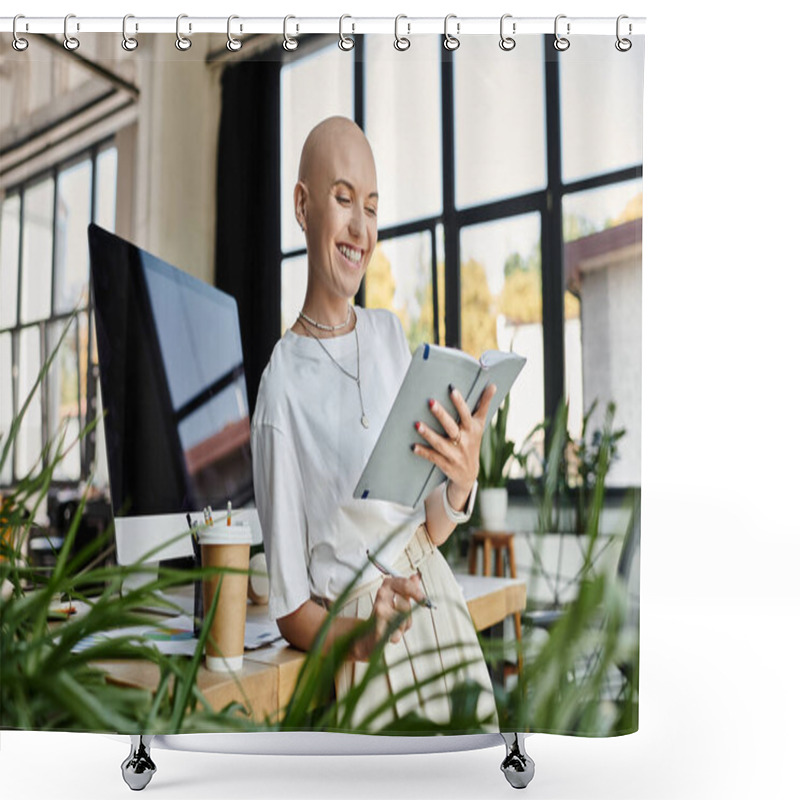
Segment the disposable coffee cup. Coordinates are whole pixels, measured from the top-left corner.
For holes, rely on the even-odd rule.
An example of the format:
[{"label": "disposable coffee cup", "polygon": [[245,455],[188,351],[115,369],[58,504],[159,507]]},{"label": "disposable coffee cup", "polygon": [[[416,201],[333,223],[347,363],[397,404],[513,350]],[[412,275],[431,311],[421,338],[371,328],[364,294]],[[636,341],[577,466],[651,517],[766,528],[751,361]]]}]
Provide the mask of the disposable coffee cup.
[{"label": "disposable coffee cup", "polygon": [[216,567],[243,570],[241,574],[230,573],[207,576],[203,581],[203,592],[205,615],[209,614],[218,583],[222,583],[216,610],[205,646],[205,664],[209,670],[217,672],[240,671],[243,666],[243,661],[248,582],[251,537],[250,526],[238,524],[229,526],[223,522],[212,526],[201,527],[198,532],[203,567]]}]

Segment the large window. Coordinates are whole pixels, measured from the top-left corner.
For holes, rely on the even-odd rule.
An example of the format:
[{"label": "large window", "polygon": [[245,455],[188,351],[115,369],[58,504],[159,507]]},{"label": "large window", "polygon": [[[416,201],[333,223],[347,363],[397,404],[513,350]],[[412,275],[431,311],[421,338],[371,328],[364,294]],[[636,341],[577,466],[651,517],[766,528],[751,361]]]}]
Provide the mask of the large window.
[{"label": "large window", "polygon": [[94,147],[40,175],[8,190],[3,200],[0,227],[0,430],[4,439],[59,340],[62,344],[25,414],[12,451],[0,475],[0,485],[12,484],[37,467],[48,452],[47,444],[63,440],[66,453],[53,474],[56,481],[77,481],[87,477],[94,465],[94,437],[80,438],[79,433],[97,412],[99,397],[97,380],[89,365],[96,362],[89,274],[87,227],[91,220],[113,231],[116,200],[117,151],[111,143]]},{"label": "large window", "polygon": [[[514,349],[528,361],[512,391],[508,434],[518,442],[544,417],[551,417],[562,395],[570,400],[569,429],[579,437],[583,414],[596,397],[601,409],[612,399],[618,407],[616,423],[628,429],[621,448],[627,469],[614,468],[608,484],[639,484],[641,345],[641,52],[617,53],[611,37],[575,37],[569,52],[556,53],[550,37],[520,39],[512,52],[501,51],[495,37],[465,36],[456,52],[445,51],[440,36],[415,36],[411,50],[397,53],[389,36],[359,37],[355,53],[341,53],[334,39],[304,56],[295,53],[281,70],[282,330],[292,324],[305,296],[306,258],[291,202],[301,143],[312,126],[331,113],[347,115],[363,127],[375,152],[380,195],[379,242],[367,271],[360,303],[392,309],[402,322],[412,349],[425,340],[460,347],[478,357],[487,348]],[[592,429],[602,423],[602,409],[592,418]]]}]

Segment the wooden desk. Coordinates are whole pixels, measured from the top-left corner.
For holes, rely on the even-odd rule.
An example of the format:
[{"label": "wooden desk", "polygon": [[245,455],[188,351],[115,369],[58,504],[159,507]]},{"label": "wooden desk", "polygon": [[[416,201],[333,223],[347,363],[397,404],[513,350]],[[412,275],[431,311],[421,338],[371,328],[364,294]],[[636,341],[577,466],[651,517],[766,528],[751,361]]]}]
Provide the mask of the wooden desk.
[{"label": "wooden desk", "polygon": [[[228,674],[211,672],[201,665],[197,675],[197,685],[213,708],[219,710],[232,701],[238,702],[250,709],[254,719],[276,718],[287,704],[294,688],[306,654],[282,641],[258,652],[260,660],[254,661],[245,651],[244,666],[234,681]],[[526,602],[526,582],[522,579],[498,578],[456,574],[456,578],[461,588],[477,630],[483,630],[502,621],[508,615],[524,610]],[[152,662],[135,660],[92,662],[107,674],[109,680],[124,685],[155,690],[159,679],[159,670]],[[255,620],[266,616],[266,607],[248,605],[248,620]]]},{"label": "wooden desk", "polygon": [[526,583],[524,579],[490,577],[462,574],[456,574],[456,579],[461,587],[476,629],[482,631],[502,621],[511,614],[524,611],[526,606]]}]

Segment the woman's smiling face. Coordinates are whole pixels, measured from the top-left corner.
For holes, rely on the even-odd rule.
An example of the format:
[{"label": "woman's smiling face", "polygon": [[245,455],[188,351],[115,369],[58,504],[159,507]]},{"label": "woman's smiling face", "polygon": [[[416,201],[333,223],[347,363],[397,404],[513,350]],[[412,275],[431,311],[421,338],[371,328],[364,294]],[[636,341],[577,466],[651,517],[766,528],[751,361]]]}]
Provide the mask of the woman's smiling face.
[{"label": "woman's smiling face", "polygon": [[313,142],[305,164],[301,164],[301,177],[294,194],[298,218],[306,229],[311,290],[326,305],[337,298],[350,300],[357,291],[376,244],[378,199],[375,164],[369,144],[360,129],[352,122],[338,118],[324,123]]}]

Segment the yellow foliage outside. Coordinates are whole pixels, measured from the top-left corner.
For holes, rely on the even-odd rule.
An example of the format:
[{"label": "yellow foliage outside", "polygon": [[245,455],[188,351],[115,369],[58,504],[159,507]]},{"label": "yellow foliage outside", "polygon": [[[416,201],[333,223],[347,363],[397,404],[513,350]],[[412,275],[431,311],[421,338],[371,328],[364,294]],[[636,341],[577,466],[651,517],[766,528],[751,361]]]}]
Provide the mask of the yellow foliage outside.
[{"label": "yellow foliage outside", "polygon": [[[419,327],[421,331],[428,332],[433,332],[433,297],[432,284],[428,283],[425,290],[424,300],[421,304],[421,311],[419,319]],[[443,345],[445,341],[444,316],[444,300],[445,296],[444,275],[444,268],[442,264],[438,264],[437,269],[437,281],[439,324],[439,334],[438,341]]]},{"label": "yellow foliage outside", "polygon": [[505,315],[509,323],[517,325],[535,323],[542,323],[542,305],[540,280],[538,271],[530,270],[516,270],[506,278],[500,297],[499,309],[501,313]]},{"label": "yellow foliage outside", "polygon": [[626,205],[622,211],[612,222],[610,227],[614,227],[623,223],[637,219],[643,218],[643,193],[639,191]]},{"label": "yellow foliage outside", "polygon": [[564,319],[580,319],[580,300],[570,292],[565,292],[564,299]]},{"label": "yellow foliage outside", "polygon": [[[506,278],[500,297],[499,310],[506,318],[508,323],[513,325],[536,324],[542,324],[542,302],[539,272],[535,270],[517,270]],[[580,316],[580,300],[569,292],[565,292],[564,299],[564,319],[574,319]]]},{"label": "yellow foliage outside", "polygon": [[497,349],[496,325],[497,313],[483,265],[472,258],[461,266],[461,346],[463,350],[477,358],[487,349]]},{"label": "yellow foliage outside", "polygon": [[[495,299],[490,290],[484,266],[473,258],[461,266],[461,347],[466,352],[478,358],[485,350],[497,348],[497,315],[501,312],[512,325],[542,324],[542,303],[539,271],[534,269],[515,270],[506,279],[499,297]],[[366,303],[368,307],[388,308],[398,315],[413,348],[422,341],[432,341],[433,319],[432,287],[430,283],[425,287],[424,300],[420,298],[420,317],[412,323],[405,303],[401,309],[395,306],[396,283],[389,260],[379,244],[369,264],[366,282]],[[441,265],[437,271],[440,329],[439,341],[444,343],[444,270]],[[564,293],[564,319],[580,318],[580,300],[568,292]]]},{"label": "yellow foliage outside", "polygon": [[395,307],[395,300],[396,282],[393,275],[391,264],[380,243],[377,244],[367,268],[365,280],[365,303],[368,308],[384,308],[392,311],[399,317],[406,335],[409,335],[410,324],[408,311],[405,303],[402,308]]}]

